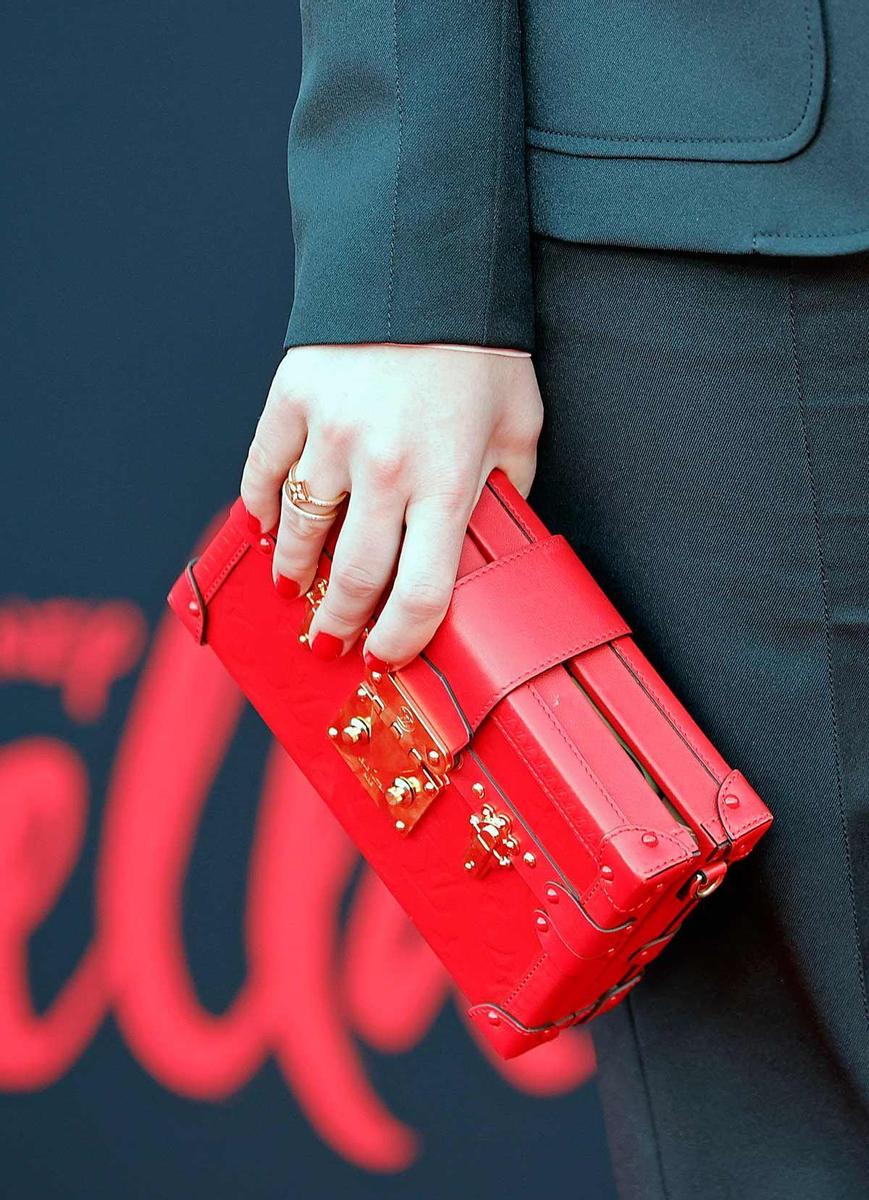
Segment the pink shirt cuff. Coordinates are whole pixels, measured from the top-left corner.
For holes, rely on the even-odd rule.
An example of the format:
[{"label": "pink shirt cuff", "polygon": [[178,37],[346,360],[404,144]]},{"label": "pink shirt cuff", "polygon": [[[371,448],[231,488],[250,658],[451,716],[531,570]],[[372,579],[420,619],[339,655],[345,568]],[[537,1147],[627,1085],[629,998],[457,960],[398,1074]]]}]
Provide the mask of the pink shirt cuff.
[{"label": "pink shirt cuff", "polygon": [[379,344],[393,346],[400,346],[406,348],[441,348],[459,351],[496,354],[504,356],[521,357],[531,357],[530,352],[520,349],[476,346],[461,344],[439,343],[400,343],[388,342],[386,343],[372,343],[368,345]]}]

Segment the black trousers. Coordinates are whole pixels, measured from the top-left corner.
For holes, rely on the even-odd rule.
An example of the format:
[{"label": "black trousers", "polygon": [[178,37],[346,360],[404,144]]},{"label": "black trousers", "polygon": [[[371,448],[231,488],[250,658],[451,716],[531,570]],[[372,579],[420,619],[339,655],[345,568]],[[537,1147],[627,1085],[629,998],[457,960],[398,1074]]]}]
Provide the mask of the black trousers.
[{"label": "black trousers", "polygon": [[726,757],[743,770],[776,814],[775,826],[761,845],[696,912],[624,1005],[590,1026],[618,1190],[625,1200],[865,1200],[869,1195],[869,1008],[865,970],[869,948],[869,254],[818,260],[779,260],[583,247],[538,237],[534,247],[539,348],[536,360],[546,411],[537,478],[530,498],[553,529],[564,532],[633,625],[638,640]]}]

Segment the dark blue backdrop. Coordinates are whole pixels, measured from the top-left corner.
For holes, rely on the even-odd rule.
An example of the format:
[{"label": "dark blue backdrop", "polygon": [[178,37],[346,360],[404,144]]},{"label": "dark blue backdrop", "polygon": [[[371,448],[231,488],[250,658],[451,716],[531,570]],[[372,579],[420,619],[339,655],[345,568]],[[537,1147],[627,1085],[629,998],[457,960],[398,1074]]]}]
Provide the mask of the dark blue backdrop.
[{"label": "dark blue backdrop", "polygon": [[[609,1200],[612,1190],[593,1083],[534,1097],[487,1062],[447,1004],[414,1047],[393,1056],[357,1047],[380,1101],[424,1139],[414,1163],[391,1176],[363,1170],[324,1139],[271,1059],[229,1095],[197,1101],[165,1085],[134,1055],[109,1010],[61,1068],[38,1070],[20,1030],[33,1023],[36,1061],[77,1024],[75,1011],[38,1033],[98,934],[94,879],[104,840],[104,797],[154,630],[163,616],[165,591],[212,515],[235,493],[242,459],[281,346],[291,295],[292,261],[284,166],[287,125],[298,78],[298,17],[293,3],[112,2],[15,4],[5,6],[0,83],[6,124],[0,226],[3,254],[0,471],[4,520],[0,594],[0,886],[0,1031],[1,1194],[11,1200],[118,1197],[246,1198],[376,1196],[504,1198],[538,1194]],[[201,1005],[219,1015],[230,1005],[247,974],[244,926],[250,848],[266,747],[264,731],[247,715],[210,795],[184,884],[184,948]],[[21,947],[9,932],[20,895],[35,895],[61,852],[50,784],[37,775],[51,761],[61,770],[83,768],[89,800],[83,838]],[[101,622],[121,647],[107,698],[74,698],[112,657],[94,631]],[[20,975],[35,1009],[28,1016],[15,981]],[[72,597],[79,607],[45,603]]]}]

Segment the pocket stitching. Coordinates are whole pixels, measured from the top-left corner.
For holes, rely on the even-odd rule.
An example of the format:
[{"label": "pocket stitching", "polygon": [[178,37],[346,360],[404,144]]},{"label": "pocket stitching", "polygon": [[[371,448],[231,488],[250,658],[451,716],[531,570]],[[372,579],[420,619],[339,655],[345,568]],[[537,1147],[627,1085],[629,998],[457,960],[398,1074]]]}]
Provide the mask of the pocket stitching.
[{"label": "pocket stitching", "polygon": [[798,133],[805,122],[816,94],[820,72],[816,70],[817,52],[810,16],[810,0],[803,0],[803,10],[809,57],[809,77],[807,93],[803,108],[795,125],[785,133],[753,138],[745,138],[733,136],[711,137],[698,137],[685,134],[655,135],[621,135],[606,133],[572,132],[536,125],[526,126],[526,134],[538,134],[574,141],[578,140],[617,144],[628,143],[638,145],[648,144],[723,145],[753,146],[786,141]]}]

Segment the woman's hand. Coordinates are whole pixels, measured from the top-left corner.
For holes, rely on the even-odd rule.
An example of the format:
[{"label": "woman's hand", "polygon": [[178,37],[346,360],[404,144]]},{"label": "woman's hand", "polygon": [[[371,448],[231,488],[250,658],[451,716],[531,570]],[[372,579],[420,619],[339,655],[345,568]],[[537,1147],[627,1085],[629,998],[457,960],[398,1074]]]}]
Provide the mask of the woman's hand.
[{"label": "woman's hand", "polygon": [[312,495],[327,498],[349,490],[348,510],[336,543],[328,589],[312,623],[309,638],[312,651],[322,658],[336,658],[350,647],[368,621],[399,562],[389,596],[364,646],[367,663],[381,670],[405,665],[429,642],[445,614],[454,585],[462,541],[472,511],[490,470],[500,466],[523,495],[527,495],[534,476],[543,409],[531,358],[424,347],[351,345],[294,347],[287,352],[275,376],[247,458],[241,486],[242,499],[257,528],[268,530],[280,522],[274,558],[275,585],[283,596],[296,596],[310,587],[330,522],[309,520],[282,497],[282,485],[294,460],[299,459],[296,476],[307,481]]}]

